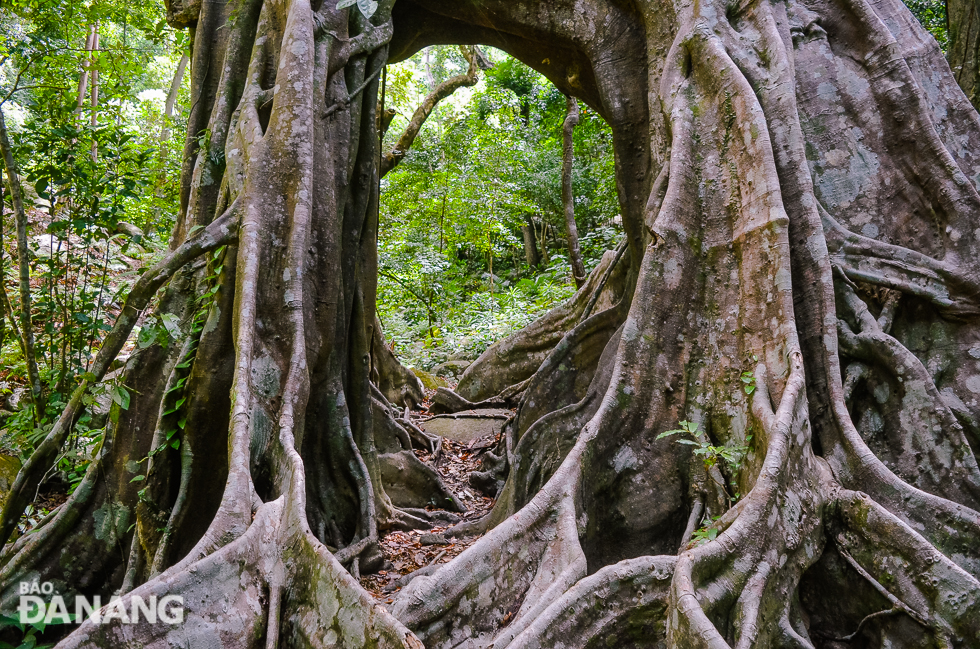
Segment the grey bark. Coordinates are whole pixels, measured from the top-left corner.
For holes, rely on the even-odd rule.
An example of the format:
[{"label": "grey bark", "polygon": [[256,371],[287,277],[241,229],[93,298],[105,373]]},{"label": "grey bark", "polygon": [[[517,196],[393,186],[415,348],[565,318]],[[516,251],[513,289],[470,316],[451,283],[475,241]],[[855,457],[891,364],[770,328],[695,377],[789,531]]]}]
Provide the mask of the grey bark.
[{"label": "grey bark", "polygon": [[946,0],[949,41],[947,57],[955,78],[967,97],[975,107],[980,106],[980,94],[978,94],[978,81],[980,81],[980,5],[974,0]]},{"label": "grey bark", "polygon": [[[86,624],[61,642],[63,647],[265,646],[534,647],[555,645],[704,647],[975,646],[980,635],[980,497],[975,449],[980,418],[976,356],[980,232],[971,224],[980,202],[973,176],[980,167],[980,125],[937,47],[898,0],[769,3],[482,0],[477,3],[413,0],[383,3],[371,20],[334,5],[249,0],[236,7],[203,2],[190,21],[195,23],[193,134],[209,127],[207,147],[190,151],[178,248],[189,230],[242,201],[238,244],[175,276],[160,306],[183,316],[190,332],[180,345],[150,347],[129,364],[134,401],[108,431],[98,460],[65,508],[5,551],[0,576],[4,606],[14,601],[20,579],[54,580],[82,593],[182,594],[188,623],[177,625]],[[456,560],[411,581],[389,609],[378,607],[351,577],[381,565],[376,541],[386,528],[426,525],[425,510],[393,504],[415,498],[399,489],[432,477],[407,457],[413,440],[369,383],[376,259],[377,71],[426,45],[461,41],[501,47],[544,72],[562,91],[584,101],[612,124],[626,240],[621,289],[610,305],[583,290],[555,316],[539,356],[509,382],[523,397],[492,464],[510,468],[492,516],[466,528],[490,530]],[[154,454],[141,489],[126,463],[156,448],[177,419],[183,422],[180,449]],[[661,434],[683,421],[698,423],[701,455]],[[742,460],[705,462],[707,447],[749,448]],[[203,320],[197,299],[215,290]],[[515,340],[529,349],[537,337],[528,332]],[[413,479],[392,484],[402,469]]]},{"label": "grey bark", "polygon": [[28,220],[23,198],[24,194],[20,181],[19,169],[14,158],[2,109],[0,109],[0,151],[3,157],[7,183],[15,218],[17,237],[20,297],[20,316],[22,336],[22,346],[28,371],[28,378],[35,421],[39,422],[44,412],[44,399],[36,359],[31,310],[30,264],[27,243]]},{"label": "grey bark", "polygon": [[540,263],[540,257],[537,248],[537,239],[534,225],[529,216],[526,220],[526,224],[521,226],[523,237],[525,253],[525,258],[528,265],[531,269],[537,268]]},{"label": "grey bark", "polygon": [[573,133],[580,120],[580,112],[577,101],[573,96],[566,97],[567,111],[563,126],[562,199],[569,255],[573,276],[577,287],[581,288],[586,279],[586,274],[579,245],[577,224],[575,220],[574,197],[572,182],[574,151]]}]

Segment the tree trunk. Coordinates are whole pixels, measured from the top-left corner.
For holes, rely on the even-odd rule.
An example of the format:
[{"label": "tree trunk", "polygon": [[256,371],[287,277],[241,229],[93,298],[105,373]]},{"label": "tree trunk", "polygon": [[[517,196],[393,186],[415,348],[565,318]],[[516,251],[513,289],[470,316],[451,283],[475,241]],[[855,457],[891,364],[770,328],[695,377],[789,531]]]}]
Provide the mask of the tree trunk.
[{"label": "tree trunk", "polygon": [[[167,8],[194,27],[192,138],[176,250],[192,227],[225,218],[237,221],[237,241],[176,273],[157,311],[182,317],[184,339],[139,351],[129,362],[130,409],[116,412],[96,461],[69,501],[38,529],[7,547],[0,572],[4,610],[14,610],[21,580],[56,581],[63,593],[183,596],[184,624],[84,623],[61,647],[272,646],[714,647],[977,646],[980,629],[980,475],[974,451],[980,439],[977,352],[980,281],[979,195],[972,179],[980,165],[980,124],[936,46],[898,0],[762,3],[573,0],[384,1],[369,21],[353,8],[294,0],[241,0]],[[620,253],[625,288],[615,304],[600,306],[601,270],[589,298],[521,387],[523,398],[506,437],[507,480],[481,540],[435,573],[413,579],[388,610],[377,605],[350,575],[380,567],[376,539],[385,528],[424,525],[424,511],[405,504],[390,468],[408,460],[394,412],[369,386],[376,275],[377,76],[383,66],[431,44],[462,41],[502,47],[602,114],[613,129],[626,242]],[[453,499],[431,482],[431,497],[448,509]]]},{"label": "tree trunk", "polygon": [[562,200],[563,204],[569,255],[572,272],[577,288],[581,288],[586,281],[586,274],[579,246],[578,233],[575,217],[572,178],[574,151],[573,133],[580,120],[580,113],[577,101],[574,97],[566,96],[567,114],[563,126]]},{"label": "tree trunk", "polygon": [[95,41],[97,30],[97,23],[92,23],[89,27],[86,40],[85,51],[85,57],[82,62],[78,85],[76,103],[76,113],[80,114],[84,105],[84,102],[87,91],[90,68],[92,64],[91,56],[96,46]]},{"label": "tree trunk", "polygon": [[523,237],[526,262],[532,270],[537,268],[540,263],[540,259],[537,248],[537,239],[534,225],[530,217],[526,217],[526,224],[521,226]]},{"label": "tree trunk", "polygon": [[975,0],[947,0],[947,18],[949,30],[948,52],[947,57],[955,79],[974,106],[980,106],[980,95],[978,85],[980,81],[980,4]]},{"label": "tree trunk", "polygon": [[28,380],[35,420],[38,424],[44,415],[44,398],[36,358],[31,309],[30,264],[28,253],[28,219],[23,199],[23,191],[20,180],[19,169],[14,158],[2,109],[0,109],[0,153],[2,153],[7,183],[15,218],[17,238],[20,296],[20,315],[22,335],[22,348],[28,373]]},{"label": "tree trunk", "polygon": [[173,118],[176,102],[183,79],[186,67],[189,62],[189,56],[185,53],[179,61],[166,98],[163,119],[164,119],[159,138],[162,147],[171,137],[170,120]]},{"label": "tree trunk", "polygon": [[4,237],[6,233],[6,219],[4,195],[6,185],[4,181],[4,171],[5,165],[0,165],[0,291],[4,292],[0,300],[0,350],[6,341],[6,337],[7,333],[6,328],[7,306],[6,293],[6,277],[5,273],[6,263],[4,256]]},{"label": "tree trunk", "polygon": [[[90,155],[93,161],[97,160],[98,154],[98,145],[95,131],[98,125],[99,88],[99,71],[97,67],[92,67],[92,61],[90,57],[90,104],[91,110],[90,123],[93,133],[93,138]],[[99,23],[95,22],[92,27],[92,47],[90,51],[92,53],[99,51],[100,45]]]}]

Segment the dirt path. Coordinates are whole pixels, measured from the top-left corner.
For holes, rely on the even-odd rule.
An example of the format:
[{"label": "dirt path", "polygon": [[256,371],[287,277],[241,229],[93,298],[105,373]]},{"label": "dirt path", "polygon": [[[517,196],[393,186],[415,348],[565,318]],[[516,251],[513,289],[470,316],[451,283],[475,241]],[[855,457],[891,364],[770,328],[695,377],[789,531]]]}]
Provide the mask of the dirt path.
[{"label": "dirt path", "polygon": [[[447,539],[443,534],[451,526],[438,526],[430,530],[392,531],[385,533],[381,539],[382,552],[386,560],[385,568],[375,574],[361,576],[360,584],[381,602],[391,603],[395,594],[405,585],[397,583],[405,576],[425,567],[449,562],[478,540],[479,535]],[[446,485],[467,510],[461,517],[461,522],[478,520],[489,513],[495,503],[494,499],[483,495],[469,484],[469,475],[480,470],[482,456],[499,441],[499,433],[463,443],[443,437],[442,454],[436,466]],[[420,460],[431,465],[432,457],[428,451],[414,450]],[[431,415],[423,411],[413,411],[412,421],[423,421]],[[435,391],[428,391],[422,407],[427,408]]]}]

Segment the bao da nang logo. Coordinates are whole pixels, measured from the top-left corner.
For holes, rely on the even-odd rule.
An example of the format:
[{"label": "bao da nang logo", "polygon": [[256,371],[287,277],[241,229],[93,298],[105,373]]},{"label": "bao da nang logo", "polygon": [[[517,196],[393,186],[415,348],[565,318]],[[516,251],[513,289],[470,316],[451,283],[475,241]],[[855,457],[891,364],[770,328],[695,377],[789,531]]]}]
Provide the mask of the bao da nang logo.
[{"label": "bao da nang logo", "polygon": [[64,597],[56,592],[52,583],[21,582],[19,603],[17,611],[20,624],[80,624],[88,619],[97,624],[116,622],[124,624],[146,623],[179,624],[183,622],[184,612],[182,596],[170,595],[159,598],[154,594],[146,598],[136,595],[123,599],[113,595],[104,606],[100,596],[95,596],[90,599],[84,596],[73,596],[70,606]]}]

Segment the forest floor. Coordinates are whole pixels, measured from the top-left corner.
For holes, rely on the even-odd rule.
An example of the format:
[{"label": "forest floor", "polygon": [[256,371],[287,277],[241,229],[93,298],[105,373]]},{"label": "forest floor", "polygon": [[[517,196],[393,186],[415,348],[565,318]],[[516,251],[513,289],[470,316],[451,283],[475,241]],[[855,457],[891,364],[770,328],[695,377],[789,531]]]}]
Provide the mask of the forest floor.
[{"label": "forest floor", "polygon": [[[444,533],[452,526],[436,526],[429,530],[391,531],[383,533],[380,543],[386,562],[385,568],[374,574],[362,576],[359,583],[381,603],[391,603],[395,595],[405,584],[402,578],[420,569],[449,562],[478,540],[481,536],[445,537]],[[477,520],[490,513],[496,499],[485,496],[472,487],[469,482],[470,474],[481,469],[482,455],[499,441],[499,434],[463,443],[443,438],[442,455],[436,466],[446,486],[468,511],[460,515],[462,522]],[[424,410],[412,411],[412,420],[418,422],[431,416]],[[416,455],[425,463],[431,464],[431,455],[427,451],[415,450]],[[422,408],[428,408],[435,390],[427,391]]]}]

